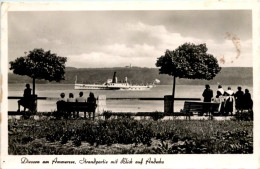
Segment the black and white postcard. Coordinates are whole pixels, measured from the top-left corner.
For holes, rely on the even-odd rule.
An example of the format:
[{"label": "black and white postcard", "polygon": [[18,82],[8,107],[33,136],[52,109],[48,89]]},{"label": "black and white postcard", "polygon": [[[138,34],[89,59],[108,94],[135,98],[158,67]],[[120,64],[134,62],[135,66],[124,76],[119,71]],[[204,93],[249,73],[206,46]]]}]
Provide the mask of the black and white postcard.
[{"label": "black and white postcard", "polygon": [[259,53],[259,2],[172,2],[168,1],[160,2],[152,1],[150,2],[73,2],[61,3],[1,3],[1,10],[1,115],[1,168],[8,168],[182,168],[260,168],[259,143]]}]

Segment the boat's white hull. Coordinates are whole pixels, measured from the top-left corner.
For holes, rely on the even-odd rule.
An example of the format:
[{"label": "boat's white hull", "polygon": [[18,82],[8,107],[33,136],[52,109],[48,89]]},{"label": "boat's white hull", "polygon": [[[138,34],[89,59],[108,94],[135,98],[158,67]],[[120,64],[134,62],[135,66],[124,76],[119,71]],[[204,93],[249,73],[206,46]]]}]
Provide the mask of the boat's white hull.
[{"label": "boat's white hull", "polygon": [[150,85],[145,86],[143,85],[131,85],[123,83],[121,84],[111,84],[107,85],[103,84],[104,85],[90,84],[75,84],[74,88],[77,90],[148,90],[152,88],[154,86]]},{"label": "boat's white hull", "polygon": [[154,86],[130,86],[129,88],[125,89],[119,89],[122,90],[149,90]]},{"label": "boat's white hull", "polygon": [[76,90],[112,90],[107,87],[108,86],[103,85],[89,84],[75,84],[74,87]]}]

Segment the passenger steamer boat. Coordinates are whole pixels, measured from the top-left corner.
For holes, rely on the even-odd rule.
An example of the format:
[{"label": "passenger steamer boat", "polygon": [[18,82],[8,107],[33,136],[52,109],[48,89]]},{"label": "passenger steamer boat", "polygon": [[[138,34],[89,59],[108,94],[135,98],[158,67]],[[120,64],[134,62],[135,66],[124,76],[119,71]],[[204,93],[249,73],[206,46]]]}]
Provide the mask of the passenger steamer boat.
[{"label": "passenger steamer boat", "polygon": [[155,83],[159,83],[160,81],[157,79],[155,79],[155,80],[152,84],[148,85],[132,85],[127,82],[127,77],[125,77],[125,81],[123,82],[122,83],[117,81],[116,72],[114,72],[114,74],[113,79],[108,79],[106,83],[102,84],[81,84],[77,83],[77,76],[76,79],[74,88],[77,90],[148,90],[154,87],[155,87]]}]

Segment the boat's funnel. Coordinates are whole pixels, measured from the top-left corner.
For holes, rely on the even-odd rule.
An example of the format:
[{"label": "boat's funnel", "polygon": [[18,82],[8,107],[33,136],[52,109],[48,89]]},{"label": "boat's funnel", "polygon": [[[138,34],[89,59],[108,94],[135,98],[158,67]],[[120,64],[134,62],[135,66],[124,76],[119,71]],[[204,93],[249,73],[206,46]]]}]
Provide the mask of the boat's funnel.
[{"label": "boat's funnel", "polygon": [[125,83],[127,83],[127,77],[125,77]]},{"label": "boat's funnel", "polygon": [[117,82],[116,73],[117,72],[114,72],[113,79],[112,83],[117,83],[116,80]]}]

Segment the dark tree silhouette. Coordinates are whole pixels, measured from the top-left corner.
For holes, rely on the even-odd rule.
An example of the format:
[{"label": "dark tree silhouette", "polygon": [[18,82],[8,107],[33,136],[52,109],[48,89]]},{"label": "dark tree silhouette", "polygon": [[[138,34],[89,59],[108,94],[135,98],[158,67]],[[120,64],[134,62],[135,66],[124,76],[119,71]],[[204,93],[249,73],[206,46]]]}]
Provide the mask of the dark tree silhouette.
[{"label": "dark tree silhouette", "polygon": [[10,70],[13,70],[14,75],[15,74],[22,75],[26,75],[32,78],[33,80],[33,95],[35,95],[35,79],[42,79],[50,81],[54,81],[59,82],[60,80],[64,80],[65,68],[65,63],[68,59],[65,57],[61,57],[51,53],[51,51],[45,51],[42,49],[34,49],[27,54],[27,56],[17,58],[15,61],[11,61],[10,64],[11,65]]},{"label": "dark tree silhouette", "polygon": [[173,84],[172,97],[173,95],[172,105],[170,111],[173,112],[174,99],[175,91],[176,77],[182,78],[195,79],[204,79],[209,80],[213,79],[216,75],[216,74],[220,72],[221,68],[222,67],[219,67],[217,59],[212,55],[207,53],[207,49],[206,44],[202,44],[196,45],[192,43],[185,43],[176,49],[172,51],[168,50],[166,50],[165,55],[158,58],[156,64],[157,67],[160,67],[159,72],[161,74],[167,74],[171,76],[173,76]]}]

